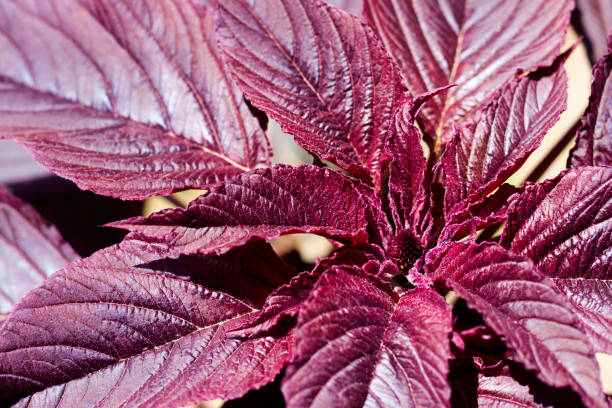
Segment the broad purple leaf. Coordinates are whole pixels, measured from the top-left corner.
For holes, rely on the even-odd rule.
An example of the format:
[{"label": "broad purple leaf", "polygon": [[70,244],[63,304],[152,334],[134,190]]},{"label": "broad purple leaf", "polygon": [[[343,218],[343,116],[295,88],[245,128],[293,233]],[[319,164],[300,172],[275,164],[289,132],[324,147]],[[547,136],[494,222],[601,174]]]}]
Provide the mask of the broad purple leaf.
[{"label": "broad purple leaf", "polygon": [[451,328],[451,318],[449,308],[440,295],[428,289],[414,289],[400,298],[385,284],[356,267],[333,267],[322,275],[310,297],[301,310],[295,335],[295,358],[288,368],[282,388],[288,408],[309,407],[384,407],[449,406],[450,388],[447,383],[449,343],[448,338]]},{"label": "broad purple leaf", "polygon": [[383,169],[382,155],[394,108],[403,88],[397,69],[370,28],[360,19],[328,5],[322,0],[227,0],[220,2],[218,35],[229,67],[236,82],[253,104],[279,122],[284,131],[295,136],[296,142],[325,160],[330,160],[342,168],[380,187]]},{"label": "broad purple leaf", "polygon": [[594,344],[597,351],[612,353],[612,270],[610,266],[612,259],[612,168],[579,167],[563,173],[555,179],[529,186],[510,206],[508,223],[501,238],[501,243],[509,249],[532,259],[542,273],[552,278],[574,306]]},{"label": "broad purple leaf", "polygon": [[39,178],[45,177],[51,174],[43,168],[16,142],[12,140],[0,140],[0,184],[5,185],[22,182],[27,182]]},{"label": "broad purple leaf", "polygon": [[434,99],[424,107],[422,117],[426,132],[440,144],[448,143],[452,138],[452,124],[463,125],[477,120],[480,109],[494,91],[513,78],[518,69],[528,71],[551,63],[563,44],[573,2],[569,0],[550,1],[546,0],[489,0],[481,1],[453,0],[432,1],[414,0],[399,1],[387,0],[365,0],[365,14],[400,67],[410,92],[414,96],[451,84],[458,84]]},{"label": "broad purple leaf", "polygon": [[[257,314],[256,310],[227,293],[213,291],[185,277],[130,265],[156,259],[156,249],[128,242],[96,253],[91,257],[71,264],[45,281],[43,285],[29,293],[0,328],[0,400],[7,402],[23,398],[16,406],[57,407],[93,406],[114,408],[118,406],[143,407],[177,407],[217,398],[235,398],[272,380],[290,357],[290,338],[267,336],[246,340],[226,337],[226,333],[248,324]],[[204,268],[189,271],[194,274],[219,273]]]},{"label": "broad purple leaf", "polygon": [[528,387],[519,383],[510,376],[503,375],[494,377],[479,376],[477,393],[478,407],[487,408],[525,408],[529,407],[538,408],[542,408],[543,405],[536,403],[533,395],[530,394]]},{"label": "broad purple leaf", "polygon": [[608,0],[577,0],[577,7],[580,12],[583,27],[592,47],[592,52],[593,60],[596,60],[608,52],[608,48],[606,44],[606,39],[612,28],[612,3]]},{"label": "broad purple leaf", "polygon": [[0,187],[0,314],[7,314],[19,300],[30,290],[38,286],[51,274],[62,268],[71,261],[79,257],[68,243],[64,241],[55,227],[43,218],[30,206]]},{"label": "broad purple leaf", "polygon": [[[609,74],[612,70],[612,34],[608,39],[608,52],[599,59],[593,69],[594,80],[591,89],[591,94],[587,108],[581,120],[581,125],[577,132],[576,146],[572,150],[569,161],[572,168],[582,165],[598,166],[603,165],[612,166],[612,78]],[[612,13],[612,2],[610,8]]]},{"label": "broad purple leaf", "polygon": [[607,407],[599,378],[599,370],[591,344],[585,335],[571,305],[550,279],[543,275],[529,259],[509,252],[497,244],[451,243],[430,254],[428,269],[435,279],[442,280],[481,314],[487,324],[498,334],[503,337],[514,357],[528,369],[537,371],[539,379],[554,387],[570,387],[580,395],[587,407]]},{"label": "broad purple leaf", "polygon": [[352,14],[359,16],[362,14],[363,6],[363,0],[324,0],[328,3],[344,10]]},{"label": "broad purple leaf", "polygon": [[507,84],[495,93],[490,102],[483,110],[480,118],[477,122],[462,129],[448,145],[442,159],[444,174],[443,182],[445,189],[445,214],[449,214],[464,208],[472,202],[482,199],[498,187],[525,162],[528,157],[540,144],[547,131],[555,124],[566,107],[567,91],[567,76],[562,64],[565,58],[559,58],[553,66],[542,69],[524,77],[518,78]]},{"label": "broad purple leaf", "polygon": [[125,199],[138,199],[191,187],[203,187],[267,162],[270,155],[268,143],[255,118],[251,116],[242,95],[225,75],[217,53],[212,9],[190,0],[66,1],[4,1],[0,1],[0,77],[0,138],[16,138],[47,168],[74,181],[82,188]]},{"label": "broad purple leaf", "polygon": [[293,167],[278,165],[269,169],[256,169],[211,189],[190,203],[188,209],[171,209],[162,211],[145,218],[140,217],[111,224],[134,232],[129,236],[152,242],[162,242],[168,244],[169,257],[192,253],[222,253],[255,239],[272,239],[284,234],[301,232],[318,234],[349,242],[383,241],[388,233],[386,222],[380,208],[380,202],[372,189],[358,180],[349,178],[335,171],[311,166]]}]

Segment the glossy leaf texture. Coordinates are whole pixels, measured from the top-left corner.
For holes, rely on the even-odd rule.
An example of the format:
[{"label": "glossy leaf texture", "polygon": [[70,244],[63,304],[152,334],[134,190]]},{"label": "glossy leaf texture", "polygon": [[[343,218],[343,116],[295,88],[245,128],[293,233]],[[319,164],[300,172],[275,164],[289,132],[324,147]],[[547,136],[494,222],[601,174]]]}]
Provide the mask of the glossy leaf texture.
[{"label": "glossy leaf texture", "polygon": [[434,279],[443,281],[472,307],[479,312],[488,326],[504,339],[514,358],[529,370],[535,370],[539,379],[553,387],[570,387],[579,394],[587,407],[608,407],[601,386],[597,362],[590,341],[586,337],[571,305],[551,280],[541,273],[529,259],[506,250],[497,244],[451,243],[430,254],[428,269]]},{"label": "glossy leaf texture", "polygon": [[363,0],[326,0],[326,2],[332,5],[342,9],[359,17],[362,13],[363,7]]},{"label": "glossy leaf texture", "polygon": [[364,407],[440,407],[449,406],[450,388],[447,383],[449,343],[448,338],[451,328],[450,310],[441,296],[429,289],[413,289],[400,298],[385,284],[357,267],[334,267],[322,275],[300,313],[296,330],[295,359],[288,367],[282,387],[288,407],[341,407],[345,408]]},{"label": "glossy leaf texture", "polygon": [[152,242],[167,243],[169,256],[194,253],[221,253],[256,239],[271,239],[289,233],[315,233],[346,242],[365,242],[369,239],[380,242],[388,235],[388,227],[380,209],[381,205],[373,190],[358,180],[349,178],[335,171],[311,166],[294,167],[278,165],[268,169],[256,169],[211,189],[190,203],[187,209],[171,209],[162,211],[145,218],[139,217],[111,224],[132,231],[130,237]]},{"label": "glossy leaf texture", "polygon": [[612,4],[607,0],[577,0],[577,7],[580,12],[582,26],[586,34],[592,48],[591,53],[593,60],[596,60],[608,52],[608,48],[606,44],[606,39],[612,28]]},{"label": "glossy leaf texture", "polygon": [[509,210],[510,216],[500,242],[509,249],[532,259],[542,273],[552,278],[574,306],[576,315],[581,319],[597,351],[612,353],[612,272],[610,265],[612,258],[612,168],[580,167],[565,172],[553,180],[529,186],[511,205]]},{"label": "glossy leaf texture", "polygon": [[421,143],[422,136],[415,124],[416,115],[422,104],[430,99],[433,95],[425,95],[414,100],[407,100],[396,112],[391,129],[391,133],[387,142],[386,151],[390,158],[389,171],[388,196],[394,222],[397,228],[410,229],[416,236],[421,236],[423,231],[422,222],[428,199],[425,187],[425,178],[427,166],[427,162]]},{"label": "glossy leaf texture", "polygon": [[449,214],[467,207],[470,203],[480,200],[496,189],[525,162],[528,157],[540,144],[546,133],[558,120],[562,112],[566,109],[567,91],[567,76],[562,65],[564,58],[561,58],[552,66],[514,80],[497,91],[488,105],[484,108],[478,121],[461,129],[447,148],[442,159],[445,193],[445,214]]},{"label": "glossy leaf texture", "polygon": [[492,93],[514,77],[517,70],[529,71],[552,62],[563,44],[573,2],[569,0],[551,2],[547,0],[488,0],[484,1],[446,0],[437,1],[417,0],[396,1],[390,0],[365,0],[365,14],[400,67],[410,92],[414,96],[451,84],[456,84],[424,107],[422,117],[425,131],[441,145],[450,141],[453,135],[452,124],[463,126],[478,119],[479,112]]},{"label": "glossy leaf texture", "polygon": [[[612,78],[610,74],[612,70],[612,34],[608,39],[608,51],[597,62],[593,68],[594,79],[591,89],[591,94],[587,108],[581,120],[581,125],[577,132],[576,144],[571,153],[569,163],[572,168],[582,165],[598,166],[603,165],[612,166]],[[612,13],[612,5],[610,7]]]},{"label": "glossy leaf texture", "polygon": [[510,376],[502,375],[493,377],[480,376],[478,380],[478,387],[477,391],[478,407],[485,408],[525,408],[529,407],[538,408],[542,408],[545,406],[536,402],[533,395],[530,394],[528,386],[522,385]]},{"label": "glossy leaf texture", "polygon": [[71,261],[80,258],[69,244],[63,240],[56,227],[45,220],[32,207],[11,194],[0,186],[0,315],[9,313],[16,303],[30,290],[38,286],[51,274],[62,268]]},{"label": "glossy leaf texture", "polygon": [[220,2],[218,35],[228,66],[236,82],[252,103],[279,123],[284,131],[294,136],[296,142],[325,160],[330,160],[342,168],[380,187],[383,169],[382,155],[395,105],[403,89],[398,70],[371,29],[359,18],[328,5],[322,0],[227,0]]},{"label": "glossy leaf texture", "polygon": [[191,187],[203,187],[267,162],[270,154],[267,140],[257,121],[250,113],[242,95],[225,74],[216,49],[213,10],[201,2],[172,0],[84,1],[4,1],[0,2],[0,112],[0,138],[15,138],[32,153],[40,163],[63,177],[73,180],[82,188],[124,199],[140,199]]},{"label": "glossy leaf texture", "polygon": [[217,398],[229,399],[237,397],[272,380],[290,357],[289,336],[261,336],[255,339],[227,338],[227,332],[241,327],[257,317],[257,310],[228,293],[211,290],[194,281],[200,275],[220,273],[205,262],[201,268],[187,270],[182,276],[131,265],[156,260],[159,250],[142,243],[125,242],[120,245],[103,250],[84,260],[75,262],[51,277],[40,287],[29,293],[0,328],[0,398],[4,403],[20,401],[15,406],[58,407],[94,406],[114,408],[118,406],[143,407],[177,407]]}]

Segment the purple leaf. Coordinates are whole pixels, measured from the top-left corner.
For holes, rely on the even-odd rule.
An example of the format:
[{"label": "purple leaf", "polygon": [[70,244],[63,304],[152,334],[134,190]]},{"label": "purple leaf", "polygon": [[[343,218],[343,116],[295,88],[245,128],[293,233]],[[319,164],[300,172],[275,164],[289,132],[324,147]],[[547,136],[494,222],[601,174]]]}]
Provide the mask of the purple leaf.
[{"label": "purple leaf", "polygon": [[[361,246],[344,246],[328,257],[320,259],[317,264],[311,272],[304,272],[295,277],[288,283],[275,290],[266,300],[257,319],[251,327],[238,331],[236,335],[251,335],[269,330],[279,323],[284,318],[297,316],[304,303],[321,275],[334,266],[343,265],[351,265],[362,267],[371,261],[377,272],[380,263],[376,261],[385,257],[379,247],[371,245],[363,245]],[[229,256],[230,252],[223,256]]]},{"label": "purple leaf", "polygon": [[575,169],[567,170],[554,179],[542,183],[529,185],[521,195],[516,196],[509,210],[510,216],[500,241],[502,245],[514,252],[529,257],[545,275],[553,277],[603,277],[609,273],[610,251],[612,244],[612,168],[600,167],[581,167]]},{"label": "purple leaf", "polygon": [[537,371],[539,379],[554,387],[570,387],[580,395],[587,407],[607,407],[601,386],[598,366],[590,343],[583,333],[582,328],[565,296],[556,288],[553,282],[542,274],[530,260],[510,252],[496,244],[451,243],[430,254],[428,268],[437,280],[443,280],[482,315],[486,323],[498,334],[503,337],[514,357],[528,369]]},{"label": "purple leaf", "polygon": [[[599,59],[593,68],[594,79],[591,89],[591,94],[587,108],[581,120],[581,125],[577,132],[577,139],[576,144],[571,153],[569,161],[572,168],[583,165],[597,166],[602,165],[612,166],[612,80],[610,74],[612,70],[612,34],[608,39],[608,52]],[[612,4],[609,10],[612,14]]]},{"label": "purple leaf", "polygon": [[213,188],[192,202],[187,209],[175,209],[165,210],[145,218],[140,217],[111,224],[134,232],[129,236],[150,242],[162,242],[168,244],[169,257],[192,253],[221,253],[255,239],[272,239],[284,234],[301,232],[321,234],[332,238],[350,242],[381,241],[389,234],[380,203],[373,190],[358,180],[348,178],[336,171],[309,166],[293,167],[278,165],[270,169],[260,169],[254,170]]},{"label": "purple leaf", "polygon": [[412,0],[398,2],[390,0],[365,0],[365,13],[388,49],[400,66],[410,92],[414,96],[451,84],[458,84],[436,98],[423,109],[422,117],[426,132],[441,145],[452,140],[452,124],[463,125],[476,120],[480,109],[494,91],[513,78],[518,69],[528,71],[540,66],[550,64],[558,53],[564,41],[573,1],[563,0],[552,2],[545,0],[492,0],[473,2],[462,0],[453,1],[445,0],[436,2]]},{"label": "purple leaf", "polygon": [[[101,251],[86,259],[75,262],[51,277],[40,287],[29,293],[0,328],[0,397],[4,402],[23,398],[17,406],[63,407],[92,406],[113,408],[118,406],[143,407],[177,407],[217,398],[235,398],[272,380],[290,357],[290,338],[266,336],[247,340],[228,338],[225,333],[244,326],[257,317],[257,311],[229,294],[211,290],[184,277],[131,265],[157,259],[156,248],[128,242]],[[200,268],[190,272],[200,274],[219,272]]]},{"label": "purple leaf", "polygon": [[51,174],[34,161],[32,157],[20,146],[14,140],[0,140],[0,184],[6,185],[14,183],[25,182],[31,181],[38,178],[46,177]]},{"label": "purple leaf", "polygon": [[538,147],[547,131],[555,124],[566,107],[567,91],[567,77],[562,64],[565,59],[563,54],[554,65],[517,79],[507,84],[495,93],[490,102],[483,110],[480,118],[477,122],[462,129],[448,145],[442,159],[444,173],[443,182],[445,189],[445,213],[448,214],[466,207],[469,203],[482,199],[494,190],[523,164],[531,153]]},{"label": "purple leaf", "polygon": [[[277,255],[269,244],[263,241],[254,241],[243,246],[235,248],[222,255],[210,255],[206,256],[201,254],[183,255],[176,259],[165,259],[149,262],[139,266],[161,271],[165,271],[180,276],[187,274],[193,282],[213,290],[225,292],[242,301],[254,307],[261,308],[268,296],[280,286],[289,282],[291,278],[297,274],[296,269],[287,264]],[[197,273],[203,270],[207,273]]]},{"label": "purple leaf", "polygon": [[413,289],[398,299],[396,294],[380,281],[356,267],[335,267],[323,274],[299,315],[296,333],[295,358],[288,368],[282,388],[288,408],[307,407],[341,407],[345,408],[373,406],[384,407],[449,406],[450,388],[447,383],[449,343],[448,338],[451,328],[451,318],[448,306],[438,294],[428,289]]},{"label": "purple leaf", "polygon": [[509,209],[510,217],[500,242],[509,249],[532,259],[541,272],[553,279],[575,307],[575,312],[582,321],[595,346],[596,351],[612,353],[612,291],[611,287],[612,275],[610,266],[612,255],[612,168],[579,167],[565,172],[556,178],[542,183],[528,186],[523,193],[514,200]]},{"label": "purple leaf", "polygon": [[342,9],[346,11],[355,15],[360,16],[362,12],[363,8],[363,0],[326,0],[326,2],[334,6]]},{"label": "purple leaf", "polygon": [[224,73],[217,54],[214,32],[214,15],[210,8],[186,0],[67,2],[56,0],[42,3],[31,0],[18,2],[0,1],[0,41],[3,45],[0,68],[0,111],[0,138],[16,138],[47,168],[74,181],[82,188],[124,199],[139,199],[190,187],[203,187],[267,162],[270,155],[268,143],[256,120],[251,115],[241,93],[234,87]]},{"label": "purple leaf", "polygon": [[30,206],[0,187],[0,283],[0,314],[7,314],[18,301],[30,290],[38,286],[51,274],[78,257],[69,244],[64,241],[55,227],[44,219]]},{"label": "purple leaf", "polygon": [[469,235],[474,239],[478,230],[505,221],[508,216],[509,199],[514,194],[520,193],[521,189],[508,184],[504,183],[493,193],[477,201],[463,205],[451,213],[449,218],[445,220],[445,224],[440,235],[439,242],[443,242],[449,240],[459,240]]},{"label": "purple leaf", "polygon": [[487,408],[525,408],[529,407],[542,408],[543,405],[536,403],[533,396],[529,392],[529,388],[519,383],[510,376],[501,375],[496,377],[479,376],[477,395],[478,401],[478,407]]},{"label": "purple leaf", "polygon": [[304,302],[308,297],[321,274],[317,272],[302,272],[291,280],[290,282],[280,287],[270,294],[262,308],[260,313],[250,326],[228,334],[231,336],[251,336],[268,332],[275,327],[282,323],[283,319],[291,318],[297,316]]},{"label": "purple leaf", "polygon": [[577,7],[580,12],[583,27],[592,47],[593,60],[597,59],[608,52],[608,48],[606,45],[606,39],[612,28],[612,4],[607,0],[577,0]]},{"label": "purple leaf", "polygon": [[327,4],[321,0],[226,0],[220,2],[218,35],[227,62],[236,82],[253,104],[279,122],[284,131],[295,136],[296,142],[325,160],[330,160],[345,170],[366,180],[372,180],[376,187],[380,187],[383,168],[382,158],[384,145],[395,106],[403,89],[397,68],[388,56],[374,33],[362,20]]},{"label": "purple leaf", "polygon": [[423,232],[421,228],[421,223],[428,198],[424,185],[427,163],[421,143],[421,134],[414,124],[415,116],[422,103],[432,96],[428,95],[415,101],[409,100],[398,110],[395,116],[390,137],[387,143],[387,151],[391,159],[389,166],[389,201],[394,221],[397,228],[411,229],[414,234],[421,236]]}]

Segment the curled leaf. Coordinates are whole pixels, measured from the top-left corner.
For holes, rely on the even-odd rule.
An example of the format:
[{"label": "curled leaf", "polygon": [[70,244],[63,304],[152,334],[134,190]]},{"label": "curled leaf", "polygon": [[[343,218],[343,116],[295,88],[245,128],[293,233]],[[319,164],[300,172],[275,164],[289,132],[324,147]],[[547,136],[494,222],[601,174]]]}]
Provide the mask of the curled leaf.
[{"label": "curled leaf", "polygon": [[580,13],[583,28],[590,43],[592,60],[596,60],[608,52],[608,48],[606,44],[606,39],[612,29],[612,4],[606,0],[577,0],[577,7]]},{"label": "curled leaf", "polygon": [[380,242],[385,239],[388,232],[385,219],[380,210],[380,203],[373,190],[357,180],[348,178],[337,172],[312,166],[293,167],[278,165],[270,169],[257,169],[212,188],[189,204],[188,209],[171,209],[162,211],[145,218],[140,217],[111,224],[132,231],[130,237],[151,242],[168,244],[169,256],[194,253],[221,253],[256,239],[272,239],[284,234],[301,232],[320,234],[336,239],[351,242],[365,242],[369,239]]},{"label": "curled leaf", "polygon": [[[427,163],[421,143],[421,133],[414,124],[417,107],[415,103],[420,104],[425,101],[416,101],[408,100],[398,109],[394,118],[390,136],[387,142],[387,151],[390,157],[389,174],[389,201],[394,221],[398,229],[411,229],[414,234],[421,236],[423,232],[421,223],[426,209],[428,198],[425,186],[425,179]],[[428,99],[432,96],[428,96],[423,99]]]},{"label": "curled leaf", "polygon": [[[581,125],[577,132],[576,144],[570,155],[569,164],[573,167],[585,165],[590,166],[612,165],[612,80],[610,74],[612,70],[612,34],[608,39],[608,51],[597,62],[593,68],[594,79],[592,84],[589,104],[581,120]],[[608,6],[612,12],[612,6]]]}]

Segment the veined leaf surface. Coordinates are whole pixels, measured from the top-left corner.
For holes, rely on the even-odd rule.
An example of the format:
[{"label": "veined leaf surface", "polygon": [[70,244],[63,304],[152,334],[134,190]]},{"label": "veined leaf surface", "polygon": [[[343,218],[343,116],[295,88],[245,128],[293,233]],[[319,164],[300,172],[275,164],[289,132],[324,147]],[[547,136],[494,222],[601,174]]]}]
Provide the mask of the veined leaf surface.
[{"label": "veined leaf surface", "polygon": [[255,118],[251,116],[243,97],[224,72],[217,52],[212,9],[195,0],[61,1],[16,1],[2,0],[0,7],[0,138],[15,138],[47,168],[74,181],[82,188],[124,199],[140,199],[191,187],[201,188],[268,162],[270,154],[268,143]]}]

